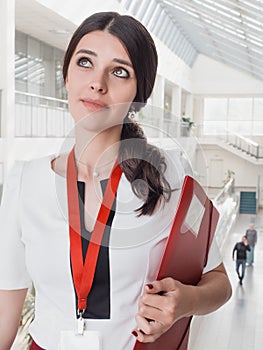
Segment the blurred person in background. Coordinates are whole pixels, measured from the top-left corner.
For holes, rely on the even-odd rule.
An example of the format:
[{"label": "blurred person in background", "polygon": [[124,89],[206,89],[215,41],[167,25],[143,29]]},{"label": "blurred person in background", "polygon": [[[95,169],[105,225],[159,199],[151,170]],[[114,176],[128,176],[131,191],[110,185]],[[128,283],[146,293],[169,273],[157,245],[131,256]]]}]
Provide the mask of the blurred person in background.
[{"label": "blurred person in background", "polygon": [[[236,255],[236,270],[239,280],[240,285],[242,285],[245,274],[246,266],[247,254],[250,250],[251,249],[249,245],[248,246],[247,238],[246,236],[242,236],[242,240],[241,241],[236,243],[233,249],[232,256],[234,261],[235,259],[235,253]],[[241,268],[241,272],[240,270]]]},{"label": "blurred person in background", "polygon": [[247,266],[252,266],[254,263],[254,252],[257,241],[257,232],[254,227],[254,224],[251,223],[246,231],[246,232],[245,236],[247,237],[247,241],[250,247],[250,251],[247,252]]}]

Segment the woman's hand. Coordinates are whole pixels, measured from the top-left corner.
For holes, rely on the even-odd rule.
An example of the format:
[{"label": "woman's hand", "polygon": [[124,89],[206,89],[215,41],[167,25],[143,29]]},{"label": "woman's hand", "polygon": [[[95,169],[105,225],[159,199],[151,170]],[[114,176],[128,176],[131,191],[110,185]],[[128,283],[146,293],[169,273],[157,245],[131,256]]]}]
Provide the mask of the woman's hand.
[{"label": "woman's hand", "polygon": [[140,299],[138,311],[136,318],[138,329],[133,331],[133,336],[134,334],[139,342],[153,342],[165,332],[179,319],[186,316],[190,316],[194,303],[194,289],[195,287],[183,284],[171,278],[166,278],[154,282],[145,286],[143,294]]},{"label": "woman's hand", "polygon": [[178,281],[171,278],[166,278],[152,283],[145,286],[143,294],[140,299],[138,313],[136,316],[137,329],[132,332],[140,342],[153,342],[165,332],[178,320],[184,317],[188,317],[194,315],[204,315],[214,311],[224,304],[231,297],[232,289],[225,269],[222,263],[212,270],[202,275],[201,279],[196,286],[182,284]]}]

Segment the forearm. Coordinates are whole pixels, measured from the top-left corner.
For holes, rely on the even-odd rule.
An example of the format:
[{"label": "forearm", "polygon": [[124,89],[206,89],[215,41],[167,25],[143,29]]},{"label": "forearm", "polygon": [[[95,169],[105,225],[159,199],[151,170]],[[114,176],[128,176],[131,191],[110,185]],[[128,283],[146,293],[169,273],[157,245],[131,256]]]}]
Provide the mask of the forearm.
[{"label": "forearm", "polygon": [[16,336],[18,328],[23,305],[27,290],[23,289],[24,290],[4,291],[0,291],[0,350],[10,350],[12,344]]},{"label": "forearm", "polygon": [[196,287],[192,287],[193,301],[193,307],[189,314],[189,315],[204,315],[214,311],[224,304],[231,296],[232,292],[231,285],[228,278],[223,263],[215,269],[203,275],[201,280]]},{"label": "forearm", "polygon": [[9,320],[2,317],[1,316],[0,323],[0,350],[10,350],[16,336],[18,328],[18,324],[14,325],[15,324],[9,325],[11,324],[7,321]]}]

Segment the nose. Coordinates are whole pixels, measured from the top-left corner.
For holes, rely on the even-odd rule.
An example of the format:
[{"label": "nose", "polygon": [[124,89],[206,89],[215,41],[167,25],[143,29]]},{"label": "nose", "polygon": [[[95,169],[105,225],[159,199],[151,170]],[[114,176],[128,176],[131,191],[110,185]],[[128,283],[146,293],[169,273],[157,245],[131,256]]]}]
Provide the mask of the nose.
[{"label": "nose", "polygon": [[107,85],[105,81],[106,80],[102,78],[104,77],[97,77],[97,78],[90,82],[90,89],[97,93],[104,94],[107,92]]}]

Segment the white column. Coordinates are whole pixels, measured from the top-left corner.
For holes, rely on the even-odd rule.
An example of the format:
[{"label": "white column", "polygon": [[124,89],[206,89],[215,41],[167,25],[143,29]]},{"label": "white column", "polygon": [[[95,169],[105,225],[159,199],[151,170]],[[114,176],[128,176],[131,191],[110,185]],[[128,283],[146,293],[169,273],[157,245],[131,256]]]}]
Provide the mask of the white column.
[{"label": "white column", "polygon": [[204,100],[202,96],[196,96],[194,97],[193,108],[193,120],[195,123],[197,127],[196,137],[202,137],[203,135],[203,126],[204,122],[203,118],[204,108]]},{"label": "white column", "polygon": [[156,114],[156,118],[158,118],[158,125],[159,131],[158,135],[159,137],[163,137],[163,131],[162,133],[163,128],[164,110],[164,99],[165,83],[165,79],[163,76],[157,75],[155,83],[153,92],[151,98],[153,109],[153,113],[155,110]]},{"label": "white column", "polygon": [[2,92],[1,105],[1,135],[2,139],[1,148],[1,161],[4,165],[4,178],[10,166],[13,162],[14,152],[14,140],[15,118],[15,98],[14,91],[15,87],[14,64],[15,40],[15,0],[0,0],[0,24],[1,22],[0,33],[1,50],[0,61],[0,88]]},{"label": "white column", "polygon": [[187,93],[186,97],[185,114],[187,116],[189,116],[192,120],[193,116],[193,95],[191,93]]},{"label": "white column", "polygon": [[43,95],[48,96],[54,97],[56,96],[55,87],[55,78],[56,74],[55,65],[55,61],[50,59],[45,61],[44,60],[45,74],[45,82]]},{"label": "white column", "polygon": [[179,86],[174,85],[172,89],[172,107],[171,105],[172,121],[175,122],[176,122],[176,133],[177,137],[180,136],[180,128],[181,110],[181,102],[182,88]]}]

